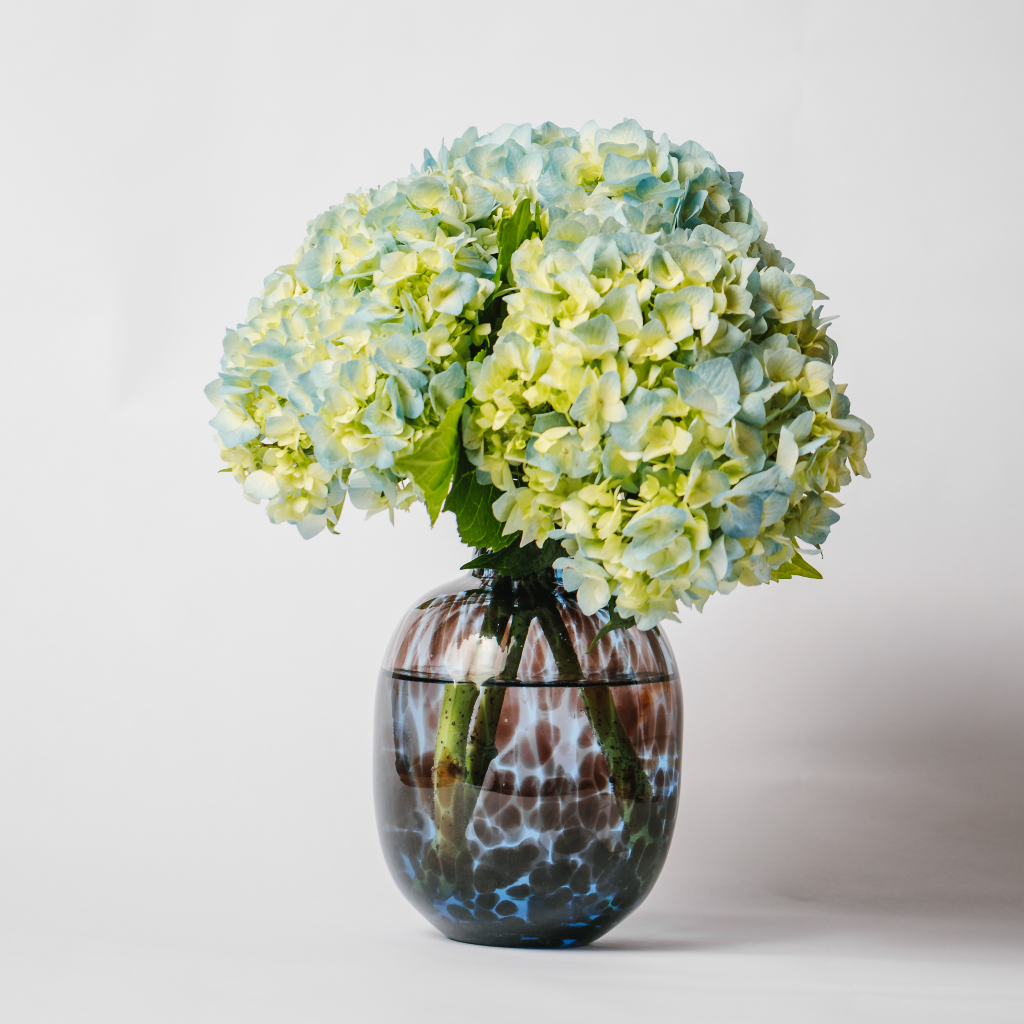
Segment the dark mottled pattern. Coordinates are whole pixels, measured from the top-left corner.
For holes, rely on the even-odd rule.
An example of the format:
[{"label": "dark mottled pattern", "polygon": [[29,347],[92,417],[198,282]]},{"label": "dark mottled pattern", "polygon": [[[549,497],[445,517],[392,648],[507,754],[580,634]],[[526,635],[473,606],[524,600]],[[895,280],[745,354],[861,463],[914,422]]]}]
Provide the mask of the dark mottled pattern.
[{"label": "dark mottled pattern", "polygon": [[[635,800],[615,792],[608,763],[591,727],[579,685],[542,685],[544,668],[557,679],[557,669],[543,650],[530,649],[524,660],[532,685],[508,685],[495,738],[496,753],[479,788],[463,780],[443,792],[453,820],[462,823],[449,835],[439,835],[432,767],[444,685],[441,654],[448,642],[475,632],[473,619],[478,602],[472,588],[435,595],[399,628],[378,683],[374,773],[379,835],[392,875],[408,899],[442,932],[457,940],[498,945],[557,947],[587,944],[617,923],[648,895],[665,861],[675,820],[679,785],[682,697],[670,648],[657,634],[631,630],[604,638],[595,649],[599,666],[615,661],[611,693],[616,713],[650,784]],[[601,686],[605,681],[583,657],[584,686]],[[571,613],[575,602],[562,592],[564,607]],[[642,681],[625,682],[636,668]],[[571,629],[574,616],[563,615]]]},{"label": "dark mottled pattern", "polygon": [[[490,596],[491,579],[468,574],[433,591],[407,611],[391,639],[381,668],[405,672],[416,678],[448,680],[443,657],[450,644],[481,632]],[[606,608],[589,617],[582,612],[574,596],[555,582],[552,588],[565,628],[583,669],[584,679],[603,682],[673,679],[678,674],[670,645],[656,630],[645,632],[632,627],[606,634],[591,648],[596,632],[609,621]],[[520,682],[549,685],[560,680],[561,671],[537,620],[532,623],[517,677]]]}]

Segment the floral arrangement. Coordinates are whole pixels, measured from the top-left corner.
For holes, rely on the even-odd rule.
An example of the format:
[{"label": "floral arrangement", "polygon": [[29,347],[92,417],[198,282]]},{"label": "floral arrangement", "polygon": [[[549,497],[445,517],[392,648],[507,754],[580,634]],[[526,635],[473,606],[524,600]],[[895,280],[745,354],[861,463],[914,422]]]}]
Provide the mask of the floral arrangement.
[{"label": "floral arrangement", "polygon": [[864,455],[872,434],[832,375],[837,349],[817,301],[828,298],[766,239],[767,226],[740,188],[742,179],[694,142],[676,145],[628,120],[610,129],[507,126],[481,137],[474,128],[405,177],[376,190],[359,190],[314,220],[293,260],[267,277],[243,324],[226,333],[221,374],[207,389],[225,461],[251,502],[265,501],[272,523],[294,523],[304,538],[335,527],[345,501],[370,514],[425,503],[433,522],[444,508],[454,512],[463,541],[485,552],[471,563],[519,577],[553,564],[588,615],[608,606],[611,626],[651,627],[683,606],[701,608],[711,594],[801,575],[821,578],[803,556],[823,543],[838,518],[836,493],[856,474],[868,476]]}]

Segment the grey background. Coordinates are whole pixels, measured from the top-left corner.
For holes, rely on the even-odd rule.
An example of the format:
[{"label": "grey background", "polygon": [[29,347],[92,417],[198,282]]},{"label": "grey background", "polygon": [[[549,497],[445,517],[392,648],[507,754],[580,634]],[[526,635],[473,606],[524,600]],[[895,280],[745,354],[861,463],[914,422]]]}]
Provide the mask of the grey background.
[{"label": "grey background", "polygon": [[[0,271],[4,301],[2,684],[0,691],[0,1017],[13,1022],[438,1020],[471,1012],[491,1021],[644,1013],[702,1021],[1019,1020],[1024,1012],[1024,687],[1021,676],[1021,6],[1012,3],[414,4],[38,4],[6,12]],[[215,375],[223,328],[241,319],[263,276],[291,256],[309,219],[352,189],[393,179],[443,138],[506,121],[612,124],[628,115],[678,141],[695,137],[744,181],[776,244],[827,293],[853,410],[875,426],[870,481],[855,481],[824,554],[825,579],[740,591],[669,627],[687,695],[683,799],[675,846],[653,897],[595,950],[545,956],[446,944],[405,904],[385,873],[373,829],[368,772],[372,692],[381,653],[403,609],[465,561],[451,516],[400,515],[396,528],[347,509],[339,539],[272,527],[220,469],[202,386]]]}]

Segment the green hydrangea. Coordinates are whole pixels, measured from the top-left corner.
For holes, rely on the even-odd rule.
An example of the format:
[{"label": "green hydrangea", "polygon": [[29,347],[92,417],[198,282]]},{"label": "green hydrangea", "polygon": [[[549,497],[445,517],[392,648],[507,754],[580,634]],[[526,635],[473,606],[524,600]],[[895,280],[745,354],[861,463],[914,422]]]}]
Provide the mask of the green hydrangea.
[{"label": "green hydrangea", "polygon": [[701,607],[710,594],[796,575],[818,575],[801,556],[800,541],[817,548],[838,519],[836,494],[855,474],[868,475],[863,458],[872,435],[832,376],[837,350],[816,301],[827,298],[765,239],[766,226],[740,189],[742,175],[728,172],[696,142],[676,146],[627,120],[613,129],[505,126],[481,138],[474,129],[405,178],[377,190],[361,190],[313,221],[295,260],[268,277],[244,324],[226,334],[221,376],[208,387],[225,460],[251,501],[267,500],[271,521],[295,523],[306,538],[335,525],[345,499],[371,514],[424,501],[435,519],[447,497],[466,541],[482,546],[562,544],[556,567],[588,613],[612,603],[616,618],[649,628],[682,605]]}]

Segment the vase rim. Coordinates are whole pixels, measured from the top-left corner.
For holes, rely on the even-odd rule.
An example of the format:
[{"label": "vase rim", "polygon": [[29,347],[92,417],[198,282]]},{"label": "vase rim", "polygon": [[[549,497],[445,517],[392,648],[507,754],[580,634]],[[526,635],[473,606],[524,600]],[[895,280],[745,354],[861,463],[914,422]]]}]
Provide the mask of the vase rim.
[{"label": "vase rim", "polygon": [[[481,685],[488,686],[500,686],[510,688],[523,688],[544,689],[607,686],[665,685],[680,681],[678,673],[639,673],[619,676],[605,674],[598,678],[584,678],[541,680],[487,680]],[[382,673],[399,680],[437,685],[449,685],[454,681],[450,676],[438,674],[434,675],[411,672],[399,669],[383,670]]]}]

